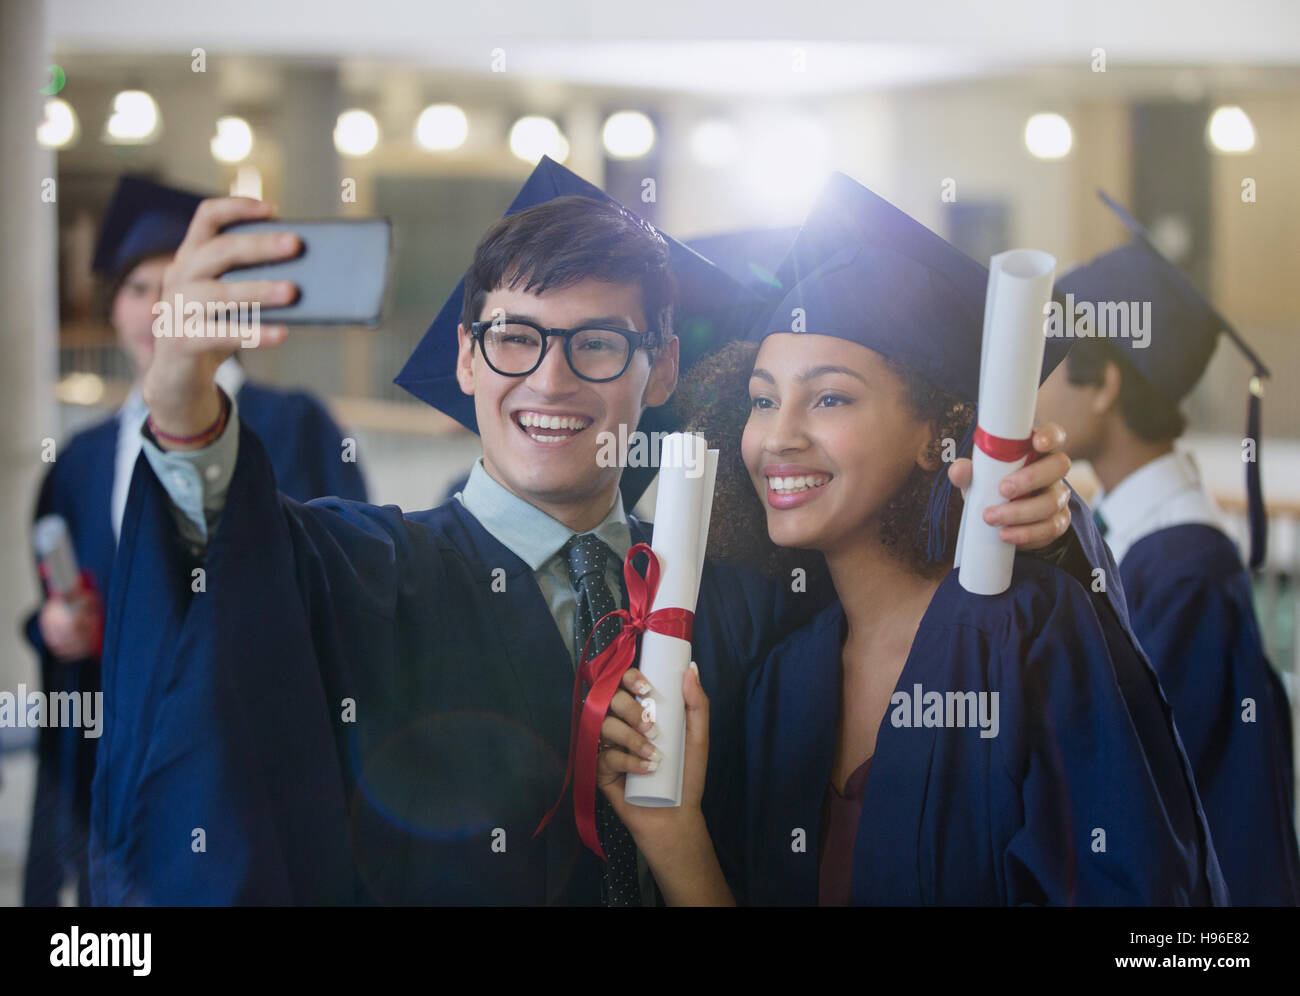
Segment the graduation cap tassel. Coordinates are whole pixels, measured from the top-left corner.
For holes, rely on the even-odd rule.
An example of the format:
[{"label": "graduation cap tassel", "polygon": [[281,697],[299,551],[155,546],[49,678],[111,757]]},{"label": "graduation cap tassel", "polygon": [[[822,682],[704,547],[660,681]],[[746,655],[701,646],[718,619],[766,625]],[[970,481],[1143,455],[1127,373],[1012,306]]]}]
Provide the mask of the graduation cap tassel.
[{"label": "graduation cap tassel", "polygon": [[1267,543],[1267,519],[1262,496],[1259,458],[1260,444],[1261,412],[1263,391],[1262,379],[1267,373],[1258,366],[1250,382],[1246,437],[1253,444],[1253,451],[1247,465],[1247,494],[1250,547],[1249,567],[1253,570],[1259,567],[1265,559]]},{"label": "graduation cap tassel", "polygon": [[[920,528],[927,533],[926,557],[930,563],[940,563],[948,558],[947,513],[953,487],[948,476],[948,467],[946,463],[934,478],[926,514]],[[957,457],[969,456],[971,450],[978,416],[972,418],[957,451]]]}]

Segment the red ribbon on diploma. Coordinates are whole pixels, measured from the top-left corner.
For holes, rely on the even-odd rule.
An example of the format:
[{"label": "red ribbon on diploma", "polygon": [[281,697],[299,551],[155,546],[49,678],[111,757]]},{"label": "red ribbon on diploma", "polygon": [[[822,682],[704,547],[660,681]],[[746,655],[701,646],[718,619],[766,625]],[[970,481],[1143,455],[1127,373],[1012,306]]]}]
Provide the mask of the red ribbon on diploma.
[{"label": "red ribbon on diploma", "polygon": [[[638,635],[648,630],[691,642],[694,612],[680,608],[665,608],[651,612],[660,577],[660,564],[649,544],[637,543],[628,550],[623,569],[630,607],[605,614],[593,627],[593,635],[604,620],[615,617],[622,621],[622,628],[610,645],[593,659],[586,658],[591,636],[584,644],[575,677],[568,762],[560,797],[538,826],[534,837],[544,829],[558,810],[571,781],[574,787],[573,800],[576,824],[582,841],[591,851],[604,860],[595,825],[595,802],[597,753],[602,723],[624,674],[636,659]],[[645,554],[649,561],[643,578],[636,570],[632,562],[640,554]],[[584,684],[590,688],[584,703],[582,692]]]},{"label": "red ribbon on diploma", "polygon": [[1039,459],[1044,455],[1033,449],[1032,434],[1022,439],[1011,439],[995,436],[986,432],[977,425],[974,434],[974,444],[989,456],[1001,462],[1011,463],[1026,457],[1026,465]]}]

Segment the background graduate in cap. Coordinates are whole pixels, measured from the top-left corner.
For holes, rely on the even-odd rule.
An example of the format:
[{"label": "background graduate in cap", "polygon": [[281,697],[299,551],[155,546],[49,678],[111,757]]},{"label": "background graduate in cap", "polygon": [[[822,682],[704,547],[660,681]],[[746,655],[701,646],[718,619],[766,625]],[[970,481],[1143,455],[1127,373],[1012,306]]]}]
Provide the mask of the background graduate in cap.
[{"label": "background graduate in cap", "polygon": [[1300,901],[1300,866],[1293,816],[1293,775],[1289,707],[1281,682],[1266,658],[1253,607],[1249,577],[1190,456],[1174,448],[1187,423],[1178,406],[1202,376],[1224,332],[1253,366],[1246,438],[1253,451],[1247,464],[1252,567],[1263,561],[1266,524],[1259,487],[1259,403],[1267,368],[1182,271],[1164,258],[1135,219],[1103,194],[1102,198],[1130,228],[1134,240],[1072,270],[1057,285],[1102,317],[1106,303],[1149,307],[1150,323],[1140,339],[1095,325],[1094,338],[1082,338],[1039,391],[1038,414],[1066,426],[1071,455],[1090,461],[1104,488],[1095,502],[1095,515],[1119,565],[1134,629],[1158,672],[1192,765],[1233,904],[1293,905]]},{"label": "background graduate in cap", "polygon": [[[654,900],[622,824],[602,824],[607,865],[581,847],[573,820],[561,817],[533,836],[564,781],[575,653],[596,617],[622,600],[620,562],[632,542],[650,539],[649,527],[626,514],[619,489],[629,476],[596,460],[600,432],[657,425],[683,357],[743,334],[756,302],[742,287],[557,164],[543,159],[502,220],[480,242],[465,277],[397,381],[481,434],[484,454],[458,498],[413,514],[333,499],[301,505],[277,493],[262,445],[232,415],[214,442],[198,449],[148,442],[126,515],[117,571],[131,580],[131,596],[110,603],[106,649],[105,747],[117,763],[99,768],[95,796],[92,878],[99,903],[275,903],[640,904]],[[814,594],[787,599],[785,589],[737,567],[709,567],[704,572],[693,632],[715,709],[719,764],[738,765],[744,678],[784,626],[795,626],[819,607]],[[214,283],[223,264],[274,259],[291,251],[272,235],[218,234],[225,224],[270,214],[266,204],[232,197],[202,204],[171,272],[188,297],[235,293],[270,305],[290,298],[292,287]],[[154,424],[167,436],[191,436],[220,421],[225,405],[212,380],[222,343],[172,339],[159,345],[145,390]],[[628,730],[615,732],[640,771],[657,762],[652,728],[629,693],[613,701]],[[177,460],[200,468],[210,516],[196,524],[177,512],[168,468]],[[178,582],[178,533],[205,547],[208,595],[196,597]],[[707,813],[735,813],[740,785],[720,778],[702,805]],[[223,843],[196,860],[187,841],[195,825]],[[740,830],[735,822],[711,828],[725,840]],[[264,329],[262,343],[280,342],[284,330]],[[642,680],[633,668],[624,681],[629,692]]]},{"label": "background graduate in cap", "polygon": [[[73,600],[50,596],[28,620],[24,632],[41,659],[42,680],[47,691],[98,691],[100,686],[98,651],[102,612],[132,473],[140,448],[140,428],[147,414],[138,383],[154,352],[153,306],[160,298],[163,273],[183,237],[201,197],[138,177],[123,176],[105,216],[93,262],[94,270],[109,282],[109,321],[137,379],[117,413],[76,434],[62,448],[42,483],[35,518],[55,514],[66,520],[79,564],[94,587]],[[364,500],[366,490],[357,463],[341,461],[342,436],[322,405],[308,393],[273,389],[249,382],[233,356],[218,371],[219,382],[238,403],[243,419],[265,441],[281,490],[302,500],[330,493]],[[85,869],[91,783],[98,740],[83,737],[80,730],[44,728],[41,733],[36,796],[25,875],[24,901],[30,905],[56,905],[63,882],[70,874],[77,882],[81,903],[89,901]]]},{"label": "background graduate in cap", "polygon": [[[1223,902],[1224,889],[1189,772],[1156,680],[1123,621],[1122,608],[1040,557],[1018,556],[1010,590],[991,598],[965,592],[951,567],[961,500],[948,489],[941,448],[973,425],[978,383],[986,270],[847,176],[836,175],[795,244],[789,268],[798,280],[770,317],[756,326],[757,356],[734,345],[713,371],[718,395],[735,396],[736,375],[747,377],[750,412],[742,440],[719,438],[712,407],[694,421],[715,445],[740,449],[753,494],[761,498],[771,541],[824,555],[838,598],[807,625],[784,640],[750,679],[746,720],[743,899],[756,904],[1111,904],[1154,905]],[[663,882],[707,876],[712,854],[693,809],[641,810],[622,803],[620,779],[607,778],[606,789]],[[688,732],[687,785],[703,782],[707,703],[688,679],[693,732]],[[1078,538],[1090,565],[1112,566],[1087,519]],[[726,529],[720,536],[743,554],[762,539]]]}]

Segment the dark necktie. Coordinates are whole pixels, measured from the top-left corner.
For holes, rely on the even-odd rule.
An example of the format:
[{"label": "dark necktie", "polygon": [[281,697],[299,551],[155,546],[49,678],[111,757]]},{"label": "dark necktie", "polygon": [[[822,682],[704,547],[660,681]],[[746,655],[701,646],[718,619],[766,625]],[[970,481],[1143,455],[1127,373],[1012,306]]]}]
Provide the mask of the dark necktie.
[{"label": "dark necktie", "polygon": [[[596,621],[606,614],[619,608],[620,604],[606,582],[605,573],[612,550],[593,533],[574,536],[566,546],[570,581],[577,593],[577,612],[575,616],[575,655],[579,655]],[[606,906],[641,906],[636,847],[630,833],[617,817],[612,806],[598,787],[595,808],[598,837],[607,859],[604,867],[603,896]],[[593,658],[608,646],[621,629],[618,619],[608,619],[599,626],[587,647],[588,659]]]}]

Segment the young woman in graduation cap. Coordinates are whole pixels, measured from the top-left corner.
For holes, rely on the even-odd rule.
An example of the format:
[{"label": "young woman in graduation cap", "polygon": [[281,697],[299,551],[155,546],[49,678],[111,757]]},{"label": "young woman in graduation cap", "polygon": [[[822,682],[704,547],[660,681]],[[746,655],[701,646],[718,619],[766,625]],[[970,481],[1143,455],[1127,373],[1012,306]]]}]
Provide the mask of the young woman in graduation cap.
[{"label": "young woman in graduation cap", "polygon": [[[99,643],[111,572],[133,470],[141,449],[140,429],[148,414],[137,382],[118,411],[63,442],[41,485],[35,518],[56,514],[65,520],[87,587],[74,599],[51,594],[28,619],[24,632],[41,660],[42,683],[47,692],[94,692],[100,690]],[[148,367],[154,351],[153,306],[159,300],[164,273],[202,198],[137,176],[122,176],[102,224],[92,268],[108,283],[109,321],[136,381]],[[65,879],[76,881],[81,905],[88,904],[87,840],[91,785],[99,741],[74,728],[41,730],[37,788],[25,876],[24,900],[27,905],[56,905]],[[217,372],[222,386],[237,402],[241,415],[267,445],[281,490],[302,500],[332,494],[363,500],[367,492],[357,463],[341,460],[342,434],[319,401],[305,392],[279,390],[250,382],[233,356]]]},{"label": "young woman in graduation cap", "polygon": [[[946,482],[943,443],[967,438],[973,423],[982,330],[984,268],[848,178],[839,177],[805,229],[787,271],[802,277],[753,336],[759,347],[730,346],[683,391],[689,416],[750,480],[748,493],[722,484],[729,506],[714,513],[723,545],[751,553],[763,541],[744,523],[764,523],[773,544],[816,554],[804,567],[828,572],[837,598],[816,618],[777,647],[749,680],[744,771],[708,771],[709,778],[736,778],[744,785],[742,855],[722,855],[724,864],[744,868],[727,886],[696,804],[707,766],[707,704],[693,671],[683,683],[689,712],[686,780],[680,809],[640,809],[623,803],[621,782],[602,755],[602,786],[636,839],[666,894],[702,903],[737,898],[753,904],[1200,904],[1224,901],[1222,880],[1183,754],[1154,676],[1132,639],[1120,601],[1090,591],[1067,571],[1038,557],[1018,556],[1011,588],[997,597],[963,591],[951,566],[961,502]],[[1077,551],[1113,576],[1113,566],[1084,522]],[[738,460],[733,425],[748,405]]]}]

